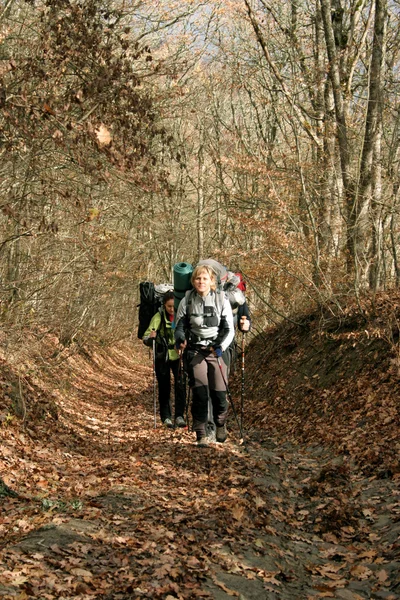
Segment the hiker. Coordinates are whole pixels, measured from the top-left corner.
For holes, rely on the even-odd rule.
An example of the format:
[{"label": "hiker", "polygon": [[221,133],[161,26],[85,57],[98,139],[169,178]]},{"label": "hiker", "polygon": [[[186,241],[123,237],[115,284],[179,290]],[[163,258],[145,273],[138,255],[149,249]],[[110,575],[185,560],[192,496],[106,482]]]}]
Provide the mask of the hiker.
[{"label": "hiker", "polygon": [[[250,331],[251,325],[251,321],[250,312],[247,303],[246,298],[244,303],[238,307],[237,318],[237,325],[239,330],[243,333]],[[246,284],[241,273],[239,272],[234,274],[238,277],[239,281],[237,287],[245,296],[246,288]]]},{"label": "hiker", "polygon": [[170,402],[171,384],[171,370],[174,378],[175,394],[175,427],[185,427],[186,423],[184,418],[185,402],[185,390],[183,382],[183,373],[180,372],[180,365],[179,354],[175,348],[174,341],[174,295],[172,290],[164,294],[162,304],[162,309],[153,316],[148,327],[143,336],[143,343],[152,348],[155,339],[155,370],[158,386],[158,394],[160,415],[162,423],[169,428],[173,427]]},{"label": "hiker", "polygon": [[242,273],[234,273],[228,270],[225,277],[222,281],[222,289],[225,291],[230,302],[233,313],[234,325],[236,327],[242,332],[247,332],[250,328],[250,314],[244,293],[246,289],[246,285],[241,274]]},{"label": "hiker", "polygon": [[208,419],[208,403],[211,398],[214,420],[216,427],[216,440],[221,443],[225,442],[227,435],[226,423],[228,408],[226,382],[227,373],[225,363],[221,360],[223,353],[233,340],[234,332],[232,309],[225,293],[216,289],[217,285],[213,269],[206,265],[198,265],[192,273],[191,282],[194,289],[187,292],[179,305],[176,318],[175,338],[176,346],[181,352],[185,350],[185,358],[190,385],[192,389],[192,406],[193,428],[199,446],[207,446],[206,428]]},{"label": "hiker", "polygon": [[[247,333],[251,327],[251,323],[250,312],[245,297],[246,285],[241,274],[227,271],[226,275],[222,281],[223,290],[225,291],[230,302],[233,314],[234,329],[238,329],[242,333]],[[230,345],[224,353],[223,357],[227,367],[227,373],[228,379],[232,371],[234,373],[238,352],[235,337]]]}]

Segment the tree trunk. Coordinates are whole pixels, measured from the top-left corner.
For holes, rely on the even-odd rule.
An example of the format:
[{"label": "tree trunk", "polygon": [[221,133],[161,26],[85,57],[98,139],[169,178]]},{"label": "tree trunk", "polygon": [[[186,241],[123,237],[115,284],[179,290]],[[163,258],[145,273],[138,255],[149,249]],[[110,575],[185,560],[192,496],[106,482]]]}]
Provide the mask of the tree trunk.
[{"label": "tree trunk", "polygon": [[325,39],[329,64],[329,75],[331,82],[334,101],[338,143],[345,205],[345,212],[347,224],[347,266],[348,272],[352,272],[354,267],[355,252],[354,243],[354,233],[356,218],[354,207],[354,184],[350,172],[350,154],[347,128],[346,107],[343,94],[340,67],[340,51],[343,43],[342,34],[338,36],[338,26],[334,27],[335,19],[332,18],[334,13],[330,0],[320,0],[322,20],[324,27]]},{"label": "tree trunk", "polygon": [[199,260],[203,258],[204,248],[204,204],[205,206],[204,197],[204,177],[205,169],[203,152],[203,148],[201,147],[198,154],[198,175],[197,198],[197,215],[196,219],[197,227],[197,254]]},{"label": "tree trunk", "polygon": [[375,290],[379,285],[379,272],[381,260],[382,233],[381,204],[382,195],[381,176],[381,158],[382,114],[381,103],[386,37],[386,26],[387,0],[375,0],[375,12],[374,33],[370,65],[369,88],[369,98],[367,110],[364,141],[360,170],[360,178],[357,207],[357,224],[355,237],[357,257],[361,280],[367,277],[369,270],[369,284]]}]

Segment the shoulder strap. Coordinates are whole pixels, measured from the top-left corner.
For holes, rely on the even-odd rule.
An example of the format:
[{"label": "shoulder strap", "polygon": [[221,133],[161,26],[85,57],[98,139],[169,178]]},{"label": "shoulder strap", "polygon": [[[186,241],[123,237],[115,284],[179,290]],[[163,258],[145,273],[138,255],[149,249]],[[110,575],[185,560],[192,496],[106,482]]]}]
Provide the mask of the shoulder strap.
[{"label": "shoulder strap", "polygon": [[192,289],[185,292],[186,308],[186,317],[189,318],[190,316],[190,309],[192,302],[194,293],[194,289]]},{"label": "shoulder strap", "polygon": [[185,298],[187,302],[191,301],[193,297],[193,295],[195,291],[194,289],[191,289],[185,292]]},{"label": "shoulder strap", "polygon": [[222,314],[224,303],[225,292],[221,290],[216,290],[215,293],[215,303],[220,315]]},{"label": "shoulder strap", "polygon": [[160,330],[162,329],[162,336],[165,337],[165,332],[166,334],[165,327],[165,313],[163,307],[159,307],[158,311],[160,315],[160,322],[157,328],[157,332],[161,332]]}]

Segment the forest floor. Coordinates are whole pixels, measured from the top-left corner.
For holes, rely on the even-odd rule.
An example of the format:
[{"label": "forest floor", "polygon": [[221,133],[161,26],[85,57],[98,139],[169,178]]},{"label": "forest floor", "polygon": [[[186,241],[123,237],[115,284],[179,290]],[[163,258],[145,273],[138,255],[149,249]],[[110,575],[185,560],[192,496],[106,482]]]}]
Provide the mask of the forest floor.
[{"label": "forest floor", "polygon": [[399,343],[400,297],[393,295],[342,310],[339,317],[330,312],[308,315],[259,335],[246,347],[244,368],[240,360],[231,384],[231,397],[239,418],[243,401],[243,441],[231,412],[228,442],[198,449],[190,430],[167,430],[154,422],[152,363],[147,349],[137,340],[123,342],[108,350],[63,347],[56,338],[26,332],[20,345],[0,336],[0,478],[0,597],[13,599],[195,599],[199,598],[255,600],[337,598],[345,600],[400,598],[400,420],[399,416],[400,350]]}]

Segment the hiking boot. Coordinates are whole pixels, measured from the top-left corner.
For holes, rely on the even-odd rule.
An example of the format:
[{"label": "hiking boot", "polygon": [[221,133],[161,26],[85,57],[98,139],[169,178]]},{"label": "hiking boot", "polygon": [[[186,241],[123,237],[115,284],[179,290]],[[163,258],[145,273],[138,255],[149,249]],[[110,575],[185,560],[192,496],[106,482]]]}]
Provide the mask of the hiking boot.
[{"label": "hiking boot", "polygon": [[206,437],[204,436],[197,439],[197,446],[202,447],[207,447],[208,445],[208,441]]},{"label": "hiking boot", "polygon": [[227,438],[227,431],[226,424],[223,425],[216,428],[216,441],[220,443],[224,443]]},{"label": "hiking boot", "polygon": [[183,417],[180,416],[175,419],[175,426],[178,427],[183,428],[181,427],[186,427],[186,423]]},{"label": "hiking boot", "polygon": [[168,428],[173,428],[173,424],[171,419],[170,418],[166,418],[163,422],[163,425]]}]

